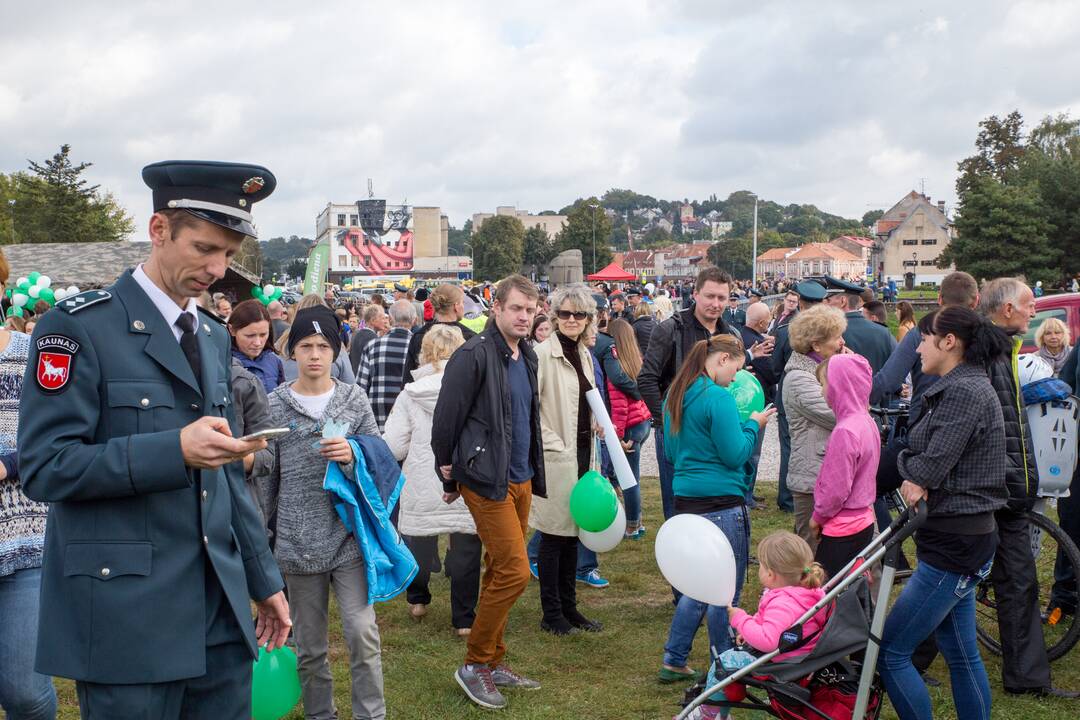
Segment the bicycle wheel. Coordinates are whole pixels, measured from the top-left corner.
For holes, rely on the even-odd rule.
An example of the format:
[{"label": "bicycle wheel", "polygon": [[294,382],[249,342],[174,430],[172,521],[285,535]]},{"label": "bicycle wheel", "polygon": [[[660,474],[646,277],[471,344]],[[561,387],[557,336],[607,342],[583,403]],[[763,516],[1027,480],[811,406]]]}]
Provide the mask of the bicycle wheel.
[{"label": "bicycle wheel", "polygon": [[[1042,616],[1043,633],[1049,661],[1055,661],[1067,654],[1080,639],[1080,620],[1075,612],[1063,612],[1061,608],[1050,609],[1050,598],[1054,583],[1054,569],[1060,554],[1063,566],[1072,568],[1075,578],[1080,571],[1080,551],[1063,530],[1051,519],[1035,512],[1028,512],[1028,517],[1031,527],[1032,552],[1035,562],[1039,591],[1039,605]],[[1002,653],[997,620],[997,605],[992,584],[987,580],[976,589],[976,629],[979,642],[994,655]]]}]

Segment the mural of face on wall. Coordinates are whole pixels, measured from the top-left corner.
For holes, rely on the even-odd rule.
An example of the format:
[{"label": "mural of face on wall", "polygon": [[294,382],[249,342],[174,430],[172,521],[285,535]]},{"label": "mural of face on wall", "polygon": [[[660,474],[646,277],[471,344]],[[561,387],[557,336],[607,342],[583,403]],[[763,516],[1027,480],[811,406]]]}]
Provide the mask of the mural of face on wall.
[{"label": "mural of face on wall", "polygon": [[337,238],[350,254],[358,258],[360,265],[354,269],[356,273],[377,275],[410,273],[413,267],[413,215],[411,205],[387,205],[385,200],[368,199],[357,202],[359,226],[340,230]]}]

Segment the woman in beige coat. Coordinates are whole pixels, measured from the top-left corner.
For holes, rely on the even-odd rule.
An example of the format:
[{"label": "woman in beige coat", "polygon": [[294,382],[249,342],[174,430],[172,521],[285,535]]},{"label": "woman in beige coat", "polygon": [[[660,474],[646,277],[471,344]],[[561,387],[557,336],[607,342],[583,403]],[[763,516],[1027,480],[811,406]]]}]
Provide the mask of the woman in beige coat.
[{"label": "woman in beige coat", "polygon": [[586,344],[587,332],[595,317],[596,306],[591,294],[582,286],[563,286],[550,296],[556,325],[555,332],[535,348],[538,361],[537,375],[547,497],[533,497],[529,523],[540,533],[538,569],[543,617],[540,628],[557,635],[566,635],[578,630],[599,631],[602,626],[578,612],[576,604],[577,526],[570,514],[569,499],[575,483],[591,466],[593,447],[592,415],[584,394],[595,386],[592,361]]},{"label": "woman in beige coat", "polygon": [[845,351],[842,335],[846,327],[846,320],[841,310],[821,305],[798,314],[790,325],[789,338],[793,352],[786,365],[783,386],[783,403],[790,431],[791,447],[787,483],[794,499],[795,532],[815,550],[819,537],[809,529],[814,506],[814,486],[824,457],[825,447],[836,421],[834,414],[827,404],[816,376],[816,366],[836,353]]}]

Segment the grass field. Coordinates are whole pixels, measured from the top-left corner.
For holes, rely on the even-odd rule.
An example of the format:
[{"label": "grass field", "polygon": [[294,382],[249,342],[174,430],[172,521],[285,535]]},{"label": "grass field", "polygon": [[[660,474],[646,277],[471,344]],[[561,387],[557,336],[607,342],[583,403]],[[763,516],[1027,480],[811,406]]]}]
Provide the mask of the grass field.
[{"label": "grass field", "polygon": [[[540,616],[537,582],[533,581],[513,610],[507,635],[510,663],[521,672],[544,683],[542,691],[509,694],[510,706],[500,716],[517,720],[612,720],[669,718],[677,711],[683,685],[661,685],[655,680],[671,616],[670,591],[657,570],[652,545],[661,515],[656,478],[646,478],[642,485],[648,534],[642,542],[624,542],[616,550],[600,557],[603,574],[612,582],[606,590],[592,590],[579,585],[579,603],[584,613],[605,623],[604,632],[557,639],[537,629]],[[412,622],[403,596],[379,608],[388,717],[429,720],[491,718],[492,714],[469,704],[451,677],[463,658],[463,642],[452,635],[448,606],[449,582],[442,575],[432,581],[435,600],[424,623]],[[994,693],[993,718],[1072,720],[1080,716],[1080,702],[1005,696],[1000,692],[1000,666],[996,658],[985,656]],[[340,718],[349,718],[348,661],[335,611],[332,657]],[[773,530],[788,528],[791,516],[761,508],[750,513],[754,542]],[[945,684],[931,691],[937,718],[955,718],[945,667],[939,659],[930,672]],[[1055,682],[1062,687],[1080,688],[1080,649],[1053,665]],[[60,681],[61,718],[78,718],[72,683]],[[690,663],[697,669],[706,668],[707,634],[701,628]],[[744,594],[744,606],[754,608],[760,591],[756,572],[751,572]],[[767,506],[775,507],[775,485],[758,486],[768,497]],[[287,718],[301,720],[304,716],[298,707]],[[887,703],[882,718],[896,718]]]}]

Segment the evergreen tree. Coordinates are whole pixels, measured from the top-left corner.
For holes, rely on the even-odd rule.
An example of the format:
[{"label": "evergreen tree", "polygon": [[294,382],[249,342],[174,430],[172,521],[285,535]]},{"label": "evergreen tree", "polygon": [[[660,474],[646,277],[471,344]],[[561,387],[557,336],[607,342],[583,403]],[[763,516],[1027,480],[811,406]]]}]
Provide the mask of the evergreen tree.
[{"label": "evergreen tree", "polygon": [[511,274],[520,272],[522,266],[525,229],[518,217],[498,215],[486,219],[472,239],[474,255],[474,277],[481,280],[496,281]]}]

